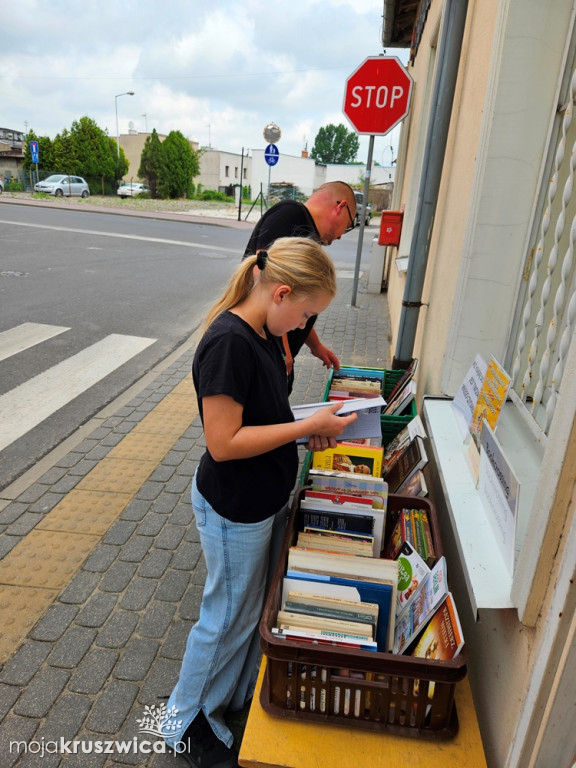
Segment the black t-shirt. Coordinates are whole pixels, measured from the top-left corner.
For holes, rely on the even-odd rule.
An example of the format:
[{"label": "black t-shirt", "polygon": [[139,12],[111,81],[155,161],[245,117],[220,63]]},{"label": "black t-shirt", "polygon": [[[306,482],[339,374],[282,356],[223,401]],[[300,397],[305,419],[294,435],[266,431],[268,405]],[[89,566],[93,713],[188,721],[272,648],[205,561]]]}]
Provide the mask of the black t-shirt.
[{"label": "black t-shirt", "polygon": [[[252,426],[292,422],[294,418],[289,404],[285,366],[279,346],[274,338],[263,339],[243,320],[233,313],[225,312],[214,321],[202,338],[195,353],[192,369],[194,383],[198,399],[200,415],[203,421],[202,397],[218,395],[227,395],[243,406],[242,426]],[[258,522],[272,516],[286,504],[295,483],[298,469],[297,443],[291,442],[265,454],[247,459],[215,462],[207,449],[202,457],[198,468],[197,483],[200,492],[220,515],[234,522]]]},{"label": "black t-shirt", "polygon": [[[320,237],[314,221],[310,213],[304,204],[293,200],[285,200],[279,202],[266,211],[255,227],[245,250],[244,257],[255,254],[259,249],[266,249],[277,239],[281,237],[309,237],[320,243]],[[291,352],[294,358],[305,342],[316,320],[316,316],[312,316],[308,321],[304,329],[298,328],[288,332],[288,341]]]}]

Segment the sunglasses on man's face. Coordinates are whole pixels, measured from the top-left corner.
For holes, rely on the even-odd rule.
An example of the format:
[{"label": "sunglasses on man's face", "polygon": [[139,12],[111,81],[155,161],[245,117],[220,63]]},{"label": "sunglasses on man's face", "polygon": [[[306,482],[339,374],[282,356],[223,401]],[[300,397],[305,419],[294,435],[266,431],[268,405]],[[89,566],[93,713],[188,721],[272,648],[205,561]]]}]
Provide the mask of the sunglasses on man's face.
[{"label": "sunglasses on man's face", "polygon": [[[350,225],[345,229],[344,233],[350,232],[350,231],[354,229],[355,225],[355,221],[351,215],[349,207],[347,202],[345,202],[345,206],[350,220]],[[337,201],[338,206],[339,205],[341,201]]]}]

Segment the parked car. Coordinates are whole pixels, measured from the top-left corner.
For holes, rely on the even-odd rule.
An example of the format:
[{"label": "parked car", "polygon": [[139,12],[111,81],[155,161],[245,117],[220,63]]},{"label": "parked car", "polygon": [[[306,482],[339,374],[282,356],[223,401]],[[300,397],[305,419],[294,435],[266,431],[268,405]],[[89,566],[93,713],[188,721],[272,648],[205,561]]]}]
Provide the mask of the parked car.
[{"label": "parked car", "polygon": [[36,183],[33,189],[37,192],[42,192],[60,197],[63,196],[80,196],[84,199],[90,195],[90,190],[88,185],[84,178],[77,176],[58,174],[48,176],[45,180]]},{"label": "parked car", "polygon": [[0,179],[0,193],[1,195],[4,190],[4,184],[2,179]]},{"label": "parked car", "polygon": [[364,196],[363,192],[355,191],[354,194],[356,201],[356,208],[355,225],[358,227],[364,216],[365,225],[369,225],[371,218],[371,204],[369,201],[367,205],[368,206],[364,206]]},{"label": "parked car", "polygon": [[117,195],[124,199],[128,197],[133,197],[140,194],[150,193],[150,188],[146,184],[139,182],[125,182],[119,187],[117,191]]}]

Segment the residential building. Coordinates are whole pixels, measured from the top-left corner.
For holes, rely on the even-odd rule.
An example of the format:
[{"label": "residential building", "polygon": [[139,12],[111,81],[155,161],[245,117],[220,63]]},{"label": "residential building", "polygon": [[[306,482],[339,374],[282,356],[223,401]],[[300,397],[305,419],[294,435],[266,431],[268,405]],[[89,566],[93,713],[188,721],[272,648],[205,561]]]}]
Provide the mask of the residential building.
[{"label": "residential building", "polygon": [[[574,728],[576,560],[576,357],[575,162],[576,35],[574,2],[567,0],[388,0],[384,2],[383,47],[389,52],[396,46],[411,48],[408,70],[414,81],[412,107],[402,126],[392,209],[404,212],[399,247],[388,247],[388,294],[393,334],[391,351],[397,368],[418,357],[419,407],[428,425],[432,457],[432,495],[440,513],[451,587],[456,596],[465,634],[469,674],[489,768],[568,768],[576,761],[576,732]],[[513,378],[509,397],[495,433],[512,471],[520,480],[519,504],[515,511],[515,532],[507,532],[504,549],[492,531],[490,503],[472,480],[462,436],[455,427],[449,398],[456,396],[476,355],[496,358]]]}]

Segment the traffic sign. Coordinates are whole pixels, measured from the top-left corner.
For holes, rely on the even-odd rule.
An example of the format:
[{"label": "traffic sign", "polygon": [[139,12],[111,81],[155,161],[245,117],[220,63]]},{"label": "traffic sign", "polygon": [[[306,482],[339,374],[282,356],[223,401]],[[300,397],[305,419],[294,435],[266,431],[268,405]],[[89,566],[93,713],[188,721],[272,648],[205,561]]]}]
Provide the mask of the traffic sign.
[{"label": "traffic sign", "polygon": [[36,164],[39,162],[39,150],[38,141],[32,139],[29,143],[30,150],[32,158],[32,162]]},{"label": "traffic sign", "polygon": [[279,151],[275,144],[269,144],[266,148],[264,153],[266,162],[269,166],[273,166],[277,164],[279,157]]},{"label": "traffic sign", "polygon": [[413,82],[411,77],[397,57],[368,57],[347,79],[345,89],[343,111],[358,134],[381,135],[386,134],[393,128],[408,114]]}]

